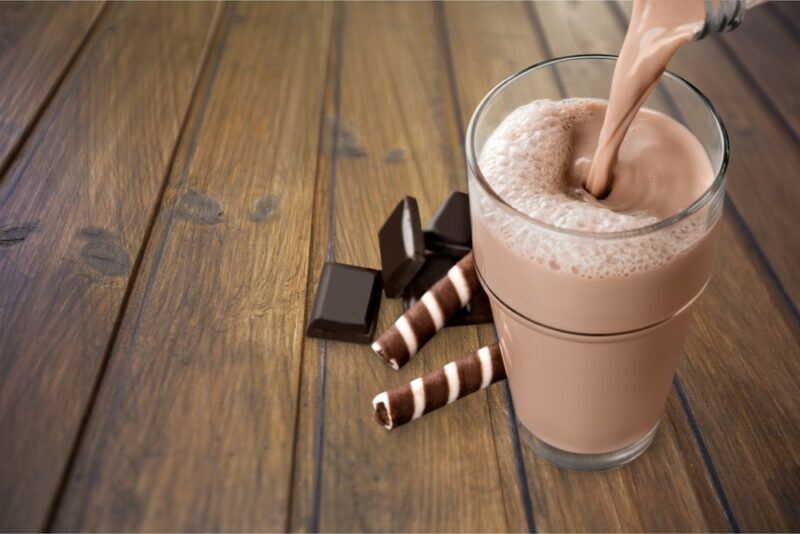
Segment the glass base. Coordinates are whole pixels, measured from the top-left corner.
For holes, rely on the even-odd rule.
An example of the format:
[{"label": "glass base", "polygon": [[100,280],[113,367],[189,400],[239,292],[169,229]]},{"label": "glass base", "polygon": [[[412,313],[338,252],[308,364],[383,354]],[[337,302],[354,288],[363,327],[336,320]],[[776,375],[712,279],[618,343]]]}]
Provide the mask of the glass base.
[{"label": "glass base", "polygon": [[584,471],[606,470],[619,467],[631,462],[647,450],[654,440],[658,427],[658,422],[645,436],[638,441],[630,445],[612,452],[596,454],[582,454],[565,451],[548,444],[535,436],[520,424],[520,429],[526,441],[537,454],[559,467],[568,469]]}]

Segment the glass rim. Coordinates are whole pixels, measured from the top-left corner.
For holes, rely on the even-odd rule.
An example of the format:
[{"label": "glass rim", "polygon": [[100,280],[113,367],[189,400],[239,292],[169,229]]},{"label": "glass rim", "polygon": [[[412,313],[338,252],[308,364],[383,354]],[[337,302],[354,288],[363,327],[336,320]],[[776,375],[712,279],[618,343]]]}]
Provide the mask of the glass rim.
[{"label": "glass rim", "polygon": [[484,191],[506,211],[537,226],[559,234],[598,239],[616,239],[647,235],[671,226],[701,209],[722,189],[729,160],[730,150],[729,140],[726,128],[719,114],[710,101],[699,89],[682,77],[668,70],[661,76],[675,81],[697,96],[711,114],[722,142],[722,158],[712,184],[693,203],[675,214],[651,224],[634,229],[611,232],[594,232],[562,228],[534,218],[518,210],[506,202],[489,184],[481,172],[477,160],[475,149],[476,126],[483,116],[489,103],[507,87],[520,78],[532,72],[561,63],[583,60],[617,60],[618,56],[609,54],[576,54],[549,59],[532,65],[513,74],[495,86],[478,105],[470,120],[466,134],[465,145],[467,164],[470,171]]}]

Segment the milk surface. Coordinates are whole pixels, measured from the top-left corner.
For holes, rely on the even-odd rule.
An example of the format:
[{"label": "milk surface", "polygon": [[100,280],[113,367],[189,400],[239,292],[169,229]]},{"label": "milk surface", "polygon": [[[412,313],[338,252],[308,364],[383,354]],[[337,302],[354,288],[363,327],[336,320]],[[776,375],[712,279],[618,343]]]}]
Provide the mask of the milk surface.
[{"label": "milk surface", "polygon": [[[686,128],[668,116],[652,110],[641,110],[630,124],[631,131],[620,147],[614,170],[616,184],[607,197],[598,200],[584,188],[598,143],[598,137],[607,109],[606,101],[590,99],[569,99],[560,101],[538,100],[521,107],[509,114],[484,144],[479,157],[479,166],[486,181],[505,202],[528,217],[554,227],[585,232],[608,233],[640,229],[676,214],[696,201],[714,180],[714,173],[702,145]],[[673,229],[620,245],[608,242],[561,240],[528,232],[511,218],[505,218],[488,208],[485,213],[496,232],[507,240],[510,247],[548,268],[590,278],[628,275],[662,266],[697,242],[706,231],[700,221],[689,219]]]}]

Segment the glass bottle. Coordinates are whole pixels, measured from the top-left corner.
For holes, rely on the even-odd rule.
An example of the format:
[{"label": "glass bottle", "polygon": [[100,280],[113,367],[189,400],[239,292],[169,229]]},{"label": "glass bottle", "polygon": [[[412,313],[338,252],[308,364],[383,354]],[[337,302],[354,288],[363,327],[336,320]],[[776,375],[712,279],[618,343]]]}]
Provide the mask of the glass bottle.
[{"label": "glass bottle", "polygon": [[702,29],[695,38],[699,40],[705,37],[711,33],[715,33],[731,31],[739,26],[743,20],[745,11],[760,4],[767,0],[704,0],[706,14],[705,23]]}]

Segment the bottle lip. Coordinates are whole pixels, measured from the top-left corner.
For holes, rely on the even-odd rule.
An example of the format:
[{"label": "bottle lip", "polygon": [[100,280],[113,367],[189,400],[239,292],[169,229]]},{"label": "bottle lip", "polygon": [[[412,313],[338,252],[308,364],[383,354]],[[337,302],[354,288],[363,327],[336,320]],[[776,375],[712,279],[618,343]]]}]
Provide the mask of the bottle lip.
[{"label": "bottle lip", "polygon": [[742,22],[747,6],[745,0],[704,0],[705,8],[705,18],[704,23],[700,31],[694,36],[694,40],[700,40],[704,38],[712,32],[717,33],[730,31],[736,29]]},{"label": "bottle lip", "polygon": [[633,229],[613,232],[594,232],[562,228],[531,217],[508,204],[491,186],[481,172],[475,148],[476,125],[480,122],[488,106],[500,92],[519,79],[532,72],[558,64],[573,61],[595,60],[616,61],[619,56],[608,54],[580,54],[559,57],[543,61],[530,66],[508,77],[493,88],[478,105],[470,120],[466,134],[465,145],[467,164],[469,169],[480,187],[505,211],[547,231],[562,235],[599,239],[613,240],[647,235],[669,227],[685,219],[705,206],[718,194],[723,187],[730,154],[730,148],[728,134],[721,117],[708,98],[692,84],[680,76],[667,70],[662,75],[675,81],[696,95],[705,106],[712,116],[722,143],[722,157],[714,179],[708,189],[686,208],[671,216],[648,225]]}]

